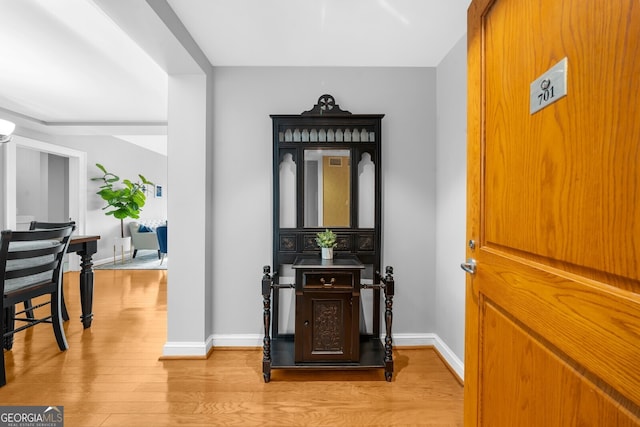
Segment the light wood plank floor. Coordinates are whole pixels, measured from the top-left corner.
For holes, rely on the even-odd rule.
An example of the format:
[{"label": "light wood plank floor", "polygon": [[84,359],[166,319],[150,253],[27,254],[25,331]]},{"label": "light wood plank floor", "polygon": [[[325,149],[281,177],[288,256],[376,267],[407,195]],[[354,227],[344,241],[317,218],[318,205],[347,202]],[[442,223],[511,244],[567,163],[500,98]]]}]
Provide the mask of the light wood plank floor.
[{"label": "light wood plank floor", "polygon": [[59,353],[50,325],[41,325],[17,334],[13,350],[5,353],[9,383],[0,389],[0,405],[64,405],[65,426],[154,426],[363,426],[461,426],[463,389],[432,349],[396,349],[394,382],[387,383],[381,370],[358,372],[272,371],[272,382],[264,384],[261,370],[262,349],[214,350],[208,360],[159,360],[166,337],[166,271],[99,270],[95,272],[94,319],[91,329],[83,330],[79,318],[78,273],[66,273],[65,292],[71,320],[64,324],[70,349]]}]

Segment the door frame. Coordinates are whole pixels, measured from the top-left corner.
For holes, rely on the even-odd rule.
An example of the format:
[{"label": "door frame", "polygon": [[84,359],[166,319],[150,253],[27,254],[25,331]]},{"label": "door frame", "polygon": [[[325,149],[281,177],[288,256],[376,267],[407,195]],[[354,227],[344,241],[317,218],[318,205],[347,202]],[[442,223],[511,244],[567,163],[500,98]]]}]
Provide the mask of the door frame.
[{"label": "door frame", "polygon": [[14,229],[16,225],[17,204],[16,159],[18,146],[19,147],[67,158],[69,162],[69,215],[76,223],[76,234],[85,234],[86,228],[87,204],[87,153],[69,148],[17,135],[14,135],[12,141],[4,145],[0,150],[3,167],[2,180],[4,184],[2,189],[4,204],[4,208],[0,215],[0,226],[4,229]]}]

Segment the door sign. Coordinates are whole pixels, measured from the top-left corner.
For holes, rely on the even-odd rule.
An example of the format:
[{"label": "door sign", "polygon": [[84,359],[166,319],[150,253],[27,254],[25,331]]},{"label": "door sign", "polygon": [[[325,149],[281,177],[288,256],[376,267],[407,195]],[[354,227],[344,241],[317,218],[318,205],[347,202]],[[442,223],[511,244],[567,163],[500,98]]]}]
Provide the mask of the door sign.
[{"label": "door sign", "polygon": [[530,114],[533,114],[567,95],[567,58],[565,57],[537,79],[530,84]]}]

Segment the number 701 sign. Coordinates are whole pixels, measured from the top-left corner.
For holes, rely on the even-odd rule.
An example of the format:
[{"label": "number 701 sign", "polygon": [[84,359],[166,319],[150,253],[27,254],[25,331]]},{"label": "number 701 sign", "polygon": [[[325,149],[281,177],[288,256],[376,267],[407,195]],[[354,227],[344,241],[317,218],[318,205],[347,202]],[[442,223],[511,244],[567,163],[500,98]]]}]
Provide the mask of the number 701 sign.
[{"label": "number 701 sign", "polygon": [[567,95],[567,58],[565,57],[536,80],[530,84],[530,114],[533,114],[549,105]]}]

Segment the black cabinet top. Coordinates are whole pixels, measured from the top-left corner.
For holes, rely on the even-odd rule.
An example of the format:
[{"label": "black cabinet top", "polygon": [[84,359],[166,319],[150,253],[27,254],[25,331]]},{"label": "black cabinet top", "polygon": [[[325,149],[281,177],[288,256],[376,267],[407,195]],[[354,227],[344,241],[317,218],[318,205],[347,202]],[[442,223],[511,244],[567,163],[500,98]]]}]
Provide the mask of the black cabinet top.
[{"label": "black cabinet top", "polygon": [[297,257],[291,267],[295,269],[300,268],[329,269],[364,269],[365,267],[363,263],[359,260],[357,256],[346,255],[344,256],[337,256],[332,259],[323,259],[317,255],[318,256],[302,257]]}]

